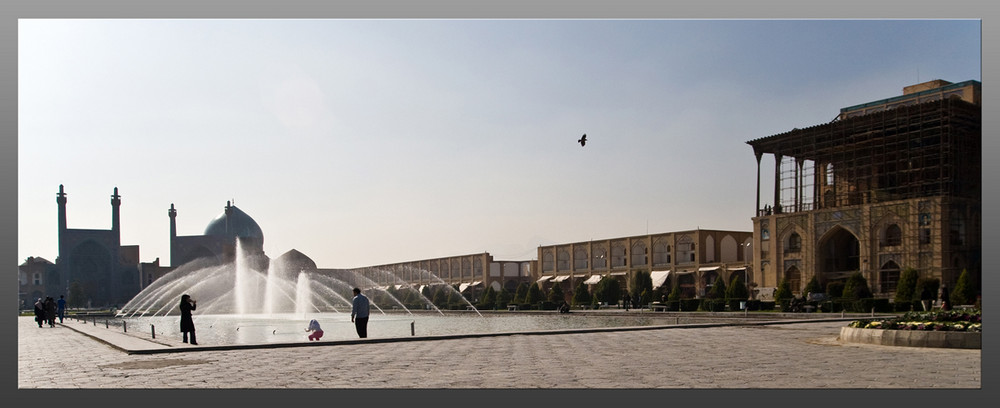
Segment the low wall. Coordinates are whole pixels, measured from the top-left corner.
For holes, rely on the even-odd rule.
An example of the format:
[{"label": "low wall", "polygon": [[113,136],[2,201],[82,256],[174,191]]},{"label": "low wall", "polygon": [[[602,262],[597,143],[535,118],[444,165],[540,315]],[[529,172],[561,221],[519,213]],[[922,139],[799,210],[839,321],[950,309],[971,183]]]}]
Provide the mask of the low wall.
[{"label": "low wall", "polygon": [[981,349],[981,332],[935,331],[870,329],[861,328],[843,327],[839,337],[840,341],[892,346],[950,348]]}]

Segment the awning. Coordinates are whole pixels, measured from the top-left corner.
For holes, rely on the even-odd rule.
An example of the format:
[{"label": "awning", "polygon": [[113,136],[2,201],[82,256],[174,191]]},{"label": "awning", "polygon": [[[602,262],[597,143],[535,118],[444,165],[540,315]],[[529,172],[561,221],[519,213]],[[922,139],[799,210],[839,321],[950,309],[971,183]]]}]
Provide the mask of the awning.
[{"label": "awning", "polygon": [[652,271],[651,274],[652,286],[654,290],[662,286],[666,281],[670,272],[669,269],[665,271]]},{"label": "awning", "polygon": [[730,267],[726,269],[729,271],[741,271],[746,269],[746,267]]},{"label": "awning", "polygon": [[682,271],[676,271],[673,273],[678,274],[687,274],[696,272],[694,271],[689,271],[686,270]]},{"label": "awning", "polygon": [[541,278],[536,281],[536,282],[540,283],[552,278],[552,276],[542,276]]},{"label": "awning", "polygon": [[552,282],[560,282],[564,281],[570,277],[569,275],[560,275],[562,276],[557,276],[552,279]]},{"label": "awning", "polygon": [[395,286],[394,284],[394,288],[397,290],[401,289],[404,285],[400,284],[396,284]]},{"label": "awning", "polygon": [[593,275],[583,282],[586,284],[591,285],[596,284],[601,280],[602,276],[600,275]]},{"label": "awning", "polygon": [[422,293],[423,293],[423,290],[428,286],[426,285],[420,285],[418,289],[419,292]]},{"label": "awning", "polygon": [[717,266],[713,266],[715,267],[702,267],[698,269],[700,272],[709,271],[713,271],[721,269],[721,267]]},{"label": "awning", "polygon": [[461,283],[459,286],[459,292],[463,292],[470,288],[480,285],[483,282],[479,281],[475,281],[471,283]]},{"label": "awning", "polygon": [[622,276],[627,274],[627,272],[613,272],[609,274],[612,276]]}]

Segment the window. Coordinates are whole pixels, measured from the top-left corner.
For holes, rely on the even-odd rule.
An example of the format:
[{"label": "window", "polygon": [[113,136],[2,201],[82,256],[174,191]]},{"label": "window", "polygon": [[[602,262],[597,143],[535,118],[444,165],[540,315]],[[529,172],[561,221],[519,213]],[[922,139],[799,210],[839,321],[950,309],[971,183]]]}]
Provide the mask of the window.
[{"label": "window", "polygon": [[800,235],[794,232],[789,236],[786,246],[785,253],[796,253],[801,252],[801,248],[802,242]]},{"label": "window", "polygon": [[901,244],[901,235],[902,235],[900,227],[896,224],[890,224],[885,230],[885,237],[883,242],[883,246],[897,246]]},{"label": "window", "polygon": [[34,285],[41,285],[42,283],[42,278],[41,274],[36,272],[37,273],[33,273],[33,278],[32,280]]},{"label": "window", "polygon": [[920,234],[919,239],[920,244],[930,244],[931,242],[931,236],[930,229],[926,228],[924,228],[920,230]]}]

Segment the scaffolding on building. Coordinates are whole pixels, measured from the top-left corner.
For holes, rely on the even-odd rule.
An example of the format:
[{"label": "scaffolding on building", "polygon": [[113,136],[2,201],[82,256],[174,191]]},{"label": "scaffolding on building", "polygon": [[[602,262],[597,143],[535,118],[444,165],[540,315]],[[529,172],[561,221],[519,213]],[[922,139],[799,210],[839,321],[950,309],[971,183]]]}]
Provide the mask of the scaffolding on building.
[{"label": "scaffolding on building", "polygon": [[965,101],[950,98],[937,101],[902,107],[845,119],[749,141],[759,162],[763,154],[773,154],[776,158],[774,211],[787,213],[862,204],[870,204],[921,197],[944,196],[979,200],[981,192],[981,108]]}]

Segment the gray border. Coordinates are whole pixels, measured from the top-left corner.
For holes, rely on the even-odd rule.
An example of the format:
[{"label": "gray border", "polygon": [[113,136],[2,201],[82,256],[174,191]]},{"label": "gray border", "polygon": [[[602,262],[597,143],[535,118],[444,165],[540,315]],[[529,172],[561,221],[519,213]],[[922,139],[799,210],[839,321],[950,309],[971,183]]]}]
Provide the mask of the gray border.
[{"label": "gray border", "polygon": [[[1000,38],[995,24],[996,6],[975,0],[890,2],[849,0],[820,2],[786,0],[760,1],[675,1],[656,3],[639,0],[609,1],[560,1],[552,0],[491,2],[475,0],[408,1],[404,0],[335,1],[319,2],[306,0],[274,1],[255,0],[239,2],[182,0],[165,2],[113,0],[97,1],[45,1],[13,0],[4,3],[1,30],[5,39],[1,53],[3,78],[1,87],[6,96],[0,103],[0,124],[4,134],[0,141],[0,175],[4,187],[13,192],[0,196],[0,230],[4,231],[0,248],[4,259],[16,260],[17,113],[16,106],[17,75],[17,18],[415,18],[829,18],[970,18],[983,20],[983,79],[986,84],[983,100],[985,129],[997,129],[997,116],[991,112],[997,101],[986,80],[996,61],[998,51],[991,39]],[[926,404],[977,401],[984,396],[993,376],[984,373],[995,367],[994,355],[983,353],[983,392],[957,391],[870,393],[813,390],[800,394],[704,390],[670,393],[647,390],[628,390],[624,392],[593,392],[582,390],[555,393],[538,390],[519,390],[516,394],[474,391],[352,392],[335,394],[262,392],[210,393],[192,390],[183,394],[196,404],[223,398],[251,399],[255,402],[288,402],[288,397],[306,397],[333,404],[356,401],[365,403],[398,401],[462,401],[479,405],[506,405],[557,398],[563,402],[579,398],[580,402],[629,404],[650,401],[677,404],[690,397],[692,401],[734,402],[761,406],[802,400],[793,398],[800,395],[817,402],[831,396],[843,397],[842,402],[881,402],[877,398],[891,398],[893,402],[919,401]],[[992,179],[984,176],[983,201],[983,240],[986,245],[995,242],[997,215],[984,210],[996,208],[998,191]],[[101,402],[100,393],[44,391],[43,399],[31,399],[35,403],[81,402],[78,398],[85,395]],[[149,392],[117,394],[113,398],[115,402],[151,400]],[[1000,151],[997,140],[988,137],[983,140],[984,158]],[[983,271],[992,271],[997,265],[997,253],[986,251],[983,257]],[[983,273],[983,287],[993,289],[997,283],[997,274]],[[983,174],[997,174],[999,164],[984,159]],[[9,274],[2,284],[7,293],[12,293],[11,282],[16,286],[16,274]],[[988,317],[997,309],[987,299],[984,306]],[[18,392],[18,399],[32,396],[29,391]]]}]

